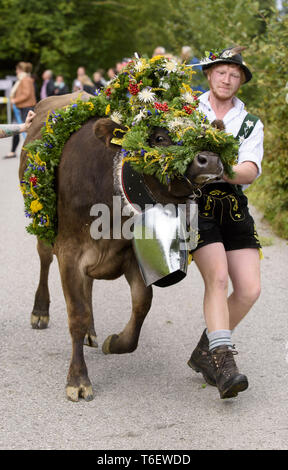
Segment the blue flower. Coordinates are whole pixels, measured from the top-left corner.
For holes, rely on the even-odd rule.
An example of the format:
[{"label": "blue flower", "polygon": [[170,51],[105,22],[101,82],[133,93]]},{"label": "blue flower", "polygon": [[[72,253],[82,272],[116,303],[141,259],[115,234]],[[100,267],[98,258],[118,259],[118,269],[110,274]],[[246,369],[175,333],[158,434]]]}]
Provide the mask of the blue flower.
[{"label": "blue flower", "polygon": [[123,148],[122,147],[121,151],[125,157],[130,154],[129,153],[128,151],[127,151]]}]

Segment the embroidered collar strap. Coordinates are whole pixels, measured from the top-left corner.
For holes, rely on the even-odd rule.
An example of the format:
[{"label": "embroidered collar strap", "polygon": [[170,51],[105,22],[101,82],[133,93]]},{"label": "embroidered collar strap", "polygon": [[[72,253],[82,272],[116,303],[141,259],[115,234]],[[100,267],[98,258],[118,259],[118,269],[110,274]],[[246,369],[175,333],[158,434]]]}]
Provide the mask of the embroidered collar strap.
[{"label": "embroidered collar strap", "polygon": [[242,123],[241,127],[235,139],[239,144],[240,146],[244,141],[244,140],[248,138],[251,134],[255,126],[259,119],[258,117],[249,113],[248,113],[244,119]]}]

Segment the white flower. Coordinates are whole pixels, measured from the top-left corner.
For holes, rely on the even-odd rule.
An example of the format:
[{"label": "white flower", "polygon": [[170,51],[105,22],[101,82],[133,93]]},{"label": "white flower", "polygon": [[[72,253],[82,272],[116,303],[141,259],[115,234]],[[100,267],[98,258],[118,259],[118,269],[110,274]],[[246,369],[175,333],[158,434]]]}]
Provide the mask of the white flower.
[{"label": "white flower", "polygon": [[231,50],[227,50],[225,51],[221,54],[221,58],[229,58],[233,57],[234,54],[233,53]]},{"label": "white flower", "polygon": [[194,96],[190,93],[188,92],[186,92],[181,96],[184,102],[191,104],[195,104]]},{"label": "white flower", "polygon": [[148,68],[149,68],[149,63],[148,65],[145,59],[140,59],[136,61],[134,65],[134,68],[136,72],[140,73],[144,70]]},{"label": "white flower", "polygon": [[193,121],[188,118],[178,117],[176,117],[167,123],[168,129],[173,132],[190,126],[194,126],[194,125]]},{"label": "white flower", "polygon": [[164,68],[168,73],[168,74],[172,72],[176,72],[177,70],[177,63],[175,61],[171,60],[167,60],[164,66]]},{"label": "white flower", "polygon": [[147,110],[145,109],[141,110],[140,111],[135,117],[133,121],[133,122],[138,123],[143,119],[145,119],[147,116]]},{"label": "white flower", "polygon": [[111,114],[110,119],[113,121],[118,124],[121,124],[123,120],[123,117],[121,113],[117,111],[115,111]]},{"label": "white flower", "polygon": [[244,136],[240,136],[239,139],[239,143],[240,145],[244,142],[245,138]]},{"label": "white flower", "polygon": [[246,123],[247,127],[249,128],[254,126],[254,125],[253,121],[249,121],[249,119]]},{"label": "white flower", "polygon": [[166,89],[164,90],[168,90],[170,87],[169,83],[166,81],[164,80],[166,79],[161,78],[159,82],[159,85],[160,87]]},{"label": "white flower", "polygon": [[152,92],[151,88],[147,87],[145,88],[139,92],[137,96],[140,101],[146,103],[150,103],[154,101],[156,97],[155,93],[153,92]]}]

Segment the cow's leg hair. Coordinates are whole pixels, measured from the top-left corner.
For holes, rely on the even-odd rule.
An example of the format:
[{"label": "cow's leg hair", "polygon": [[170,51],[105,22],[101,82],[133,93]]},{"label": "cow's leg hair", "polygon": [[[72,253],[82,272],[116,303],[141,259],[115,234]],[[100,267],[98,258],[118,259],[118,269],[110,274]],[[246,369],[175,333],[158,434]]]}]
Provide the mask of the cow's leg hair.
[{"label": "cow's leg hair", "polygon": [[91,317],[92,313],[90,307],[90,303],[87,299],[87,292],[86,275],[78,269],[77,256],[71,252],[67,257],[62,253],[58,258],[61,277],[62,285],[67,307],[69,328],[72,341],[72,356],[68,373],[66,390],[67,398],[76,403],[81,396],[87,401],[93,400],[92,386],[89,379],[84,357],[83,345],[85,336],[91,325]]},{"label": "cow's leg hair", "polygon": [[129,321],[121,333],[111,335],[103,342],[102,351],[106,354],[115,354],[130,353],[134,351],[137,347],[142,325],[150,308],[152,300],[152,287],[146,287],[139,270],[134,254],[130,260],[128,268],[124,272],[126,278],[130,286],[132,301],[132,313]]},{"label": "cow's leg hair", "polygon": [[93,279],[87,276],[86,276],[84,280],[85,295],[87,302],[89,302],[91,314],[90,323],[90,325],[84,339],[84,345],[96,348],[98,348],[97,336],[95,331],[93,315],[92,297]]},{"label": "cow's leg hair", "polygon": [[52,246],[46,244],[42,241],[38,239],[37,248],[40,260],[40,278],[38,287],[35,296],[34,304],[31,316],[31,325],[33,329],[44,329],[48,327],[49,319],[49,310],[50,298],[48,284],[48,278],[50,265],[53,260],[53,250]]}]

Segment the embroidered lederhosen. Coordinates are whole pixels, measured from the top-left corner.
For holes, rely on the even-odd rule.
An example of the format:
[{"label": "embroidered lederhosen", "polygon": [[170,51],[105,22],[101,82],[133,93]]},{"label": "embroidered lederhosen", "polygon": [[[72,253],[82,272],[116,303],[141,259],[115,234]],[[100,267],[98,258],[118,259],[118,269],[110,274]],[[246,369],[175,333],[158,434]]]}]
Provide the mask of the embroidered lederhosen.
[{"label": "embroidered lederhosen", "polygon": [[[245,248],[261,248],[254,221],[248,210],[247,198],[244,194],[240,185],[234,185],[224,182],[222,183],[213,183],[206,185],[202,188],[202,195],[198,202],[199,214],[198,223],[199,227],[198,244],[196,249],[209,244],[217,242],[223,243],[226,251]],[[240,144],[250,135],[259,118],[247,113],[236,138]]]}]

